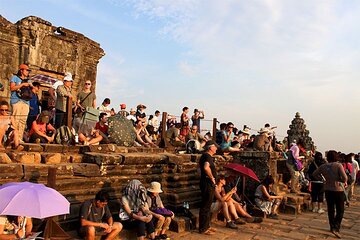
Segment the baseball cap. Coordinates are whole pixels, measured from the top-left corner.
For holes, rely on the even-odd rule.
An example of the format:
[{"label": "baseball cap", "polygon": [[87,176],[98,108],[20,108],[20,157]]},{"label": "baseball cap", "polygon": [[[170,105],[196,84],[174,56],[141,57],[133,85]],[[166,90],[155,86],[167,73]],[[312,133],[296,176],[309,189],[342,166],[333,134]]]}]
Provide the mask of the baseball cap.
[{"label": "baseball cap", "polygon": [[22,70],[26,70],[31,71],[28,65],[24,64],[20,64],[19,69]]}]

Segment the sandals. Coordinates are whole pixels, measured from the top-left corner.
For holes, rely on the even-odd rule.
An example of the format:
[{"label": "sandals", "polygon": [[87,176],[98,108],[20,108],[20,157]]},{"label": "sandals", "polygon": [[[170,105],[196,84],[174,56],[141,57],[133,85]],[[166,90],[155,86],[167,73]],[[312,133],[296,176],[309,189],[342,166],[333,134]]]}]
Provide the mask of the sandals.
[{"label": "sandals", "polygon": [[205,231],[201,233],[203,234],[208,235],[214,235],[215,233],[215,232],[210,230],[210,228]]}]

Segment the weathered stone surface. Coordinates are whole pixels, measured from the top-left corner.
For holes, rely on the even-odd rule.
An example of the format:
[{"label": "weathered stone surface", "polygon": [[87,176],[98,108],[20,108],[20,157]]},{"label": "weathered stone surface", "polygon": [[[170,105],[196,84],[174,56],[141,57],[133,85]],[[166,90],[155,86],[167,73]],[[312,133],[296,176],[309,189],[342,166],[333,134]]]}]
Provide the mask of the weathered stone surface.
[{"label": "weathered stone surface", "polygon": [[2,152],[1,154],[0,152],[0,164],[7,164],[12,163],[11,159],[10,158],[6,153]]},{"label": "weathered stone surface", "polygon": [[[30,16],[22,19],[14,24],[6,20],[4,17],[0,16],[0,79],[9,79],[17,71],[19,63],[25,63],[29,64],[33,71],[31,75],[40,74],[48,75],[57,79],[62,79],[65,72],[68,71],[72,73],[74,78],[73,89],[74,96],[80,91],[82,86],[81,82],[86,79],[92,82],[93,92],[95,87],[98,60],[104,55],[104,51],[100,47],[100,45],[81,34],[70,30],[63,27],[59,28],[44,20],[38,17]],[[0,97],[8,98],[10,95],[8,81],[4,81],[5,85],[5,91],[0,92]],[[42,84],[41,89],[47,89],[50,85]],[[40,99],[42,92],[40,90]]]},{"label": "weathered stone surface", "polygon": [[82,148],[82,145],[71,146],[58,144],[42,144],[42,146],[44,150],[44,152],[64,153],[78,153],[80,152],[80,148]]},{"label": "weathered stone surface", "polygon": [[288,131],[287,130],[288,138],[288,147],[290,147],[290,145],[295,139],[295,141],[299,141],[301,139],[306,150],[310,150],[314,149],[314,143],[309,135],[309,131],[306,129],[306,125],[304,120],[300,117],[300,113],[298,112],[297,112],[294,119],[292,121]]},{"label": "weathered stone surface", "polygon": [[122,154],[124,160],[123,164],[129,164],[133,165],[142,164],[148,164],[165,163],[168,159],[168,157],[162,154],[161,155],[157,154],[139,153],[125,153],[127,154]]},{"label": "weathered stone surface", "polygon": [[59,164],[61,162],[62,156],[60,153],[42,153],[41,155],[42,159],[42,163],[49,164]]},{"label": "weathered stone surface", "polygon": [[73,164],[73,169],[74,175],[79,176],[91,177],[96,176],[100,176],[100,169],[98,165],[96,164],[79,163],[77,164]]},{"label": "weathered stone surface", "polygon": [[11,163],[9,164],[0,164],[0,184],[7,183],[5,182],[21,181],[21,180],[23,176],[23,172],[22,165],[20,164]]},{"label": "weathered stone surface", "polygon": [[71,154],[70,157],[70,163],[81,163],[83,158],[83,155],[82,154],[78,154],[74,153],[75,154]]},{"label": "weathered stone surface", "polygon": [[35,152],[41,152],[43,151],[43,147],[39,144],[27,143],[23,143],[20,145],[24,146],[24,151]]},{"label": "weathered stone surface", "polygon": [[114,144],[100,144],[102,145],[97,145],[81,146],[80,149],[80,153],[92,152],[101,153],[105,153],[109,154],[115,152],[117,152],[117,146]]},{"label": "weathered stone surface", "polygon": [[124,161],[123,156],[124,155],[118,154],[111,154],[87,152],[87,153],[84,154],[83,162],[86,163],[93,163],[99,165],[110,165],[123,164]]},{"label": "weathered stone surface", "polygon": [[16,152],[12,151],[14,152],[9,152],[8,154],[12,161],[25,164],[37,164],[41,163],[41,157],[40,153],[36,152]]}]

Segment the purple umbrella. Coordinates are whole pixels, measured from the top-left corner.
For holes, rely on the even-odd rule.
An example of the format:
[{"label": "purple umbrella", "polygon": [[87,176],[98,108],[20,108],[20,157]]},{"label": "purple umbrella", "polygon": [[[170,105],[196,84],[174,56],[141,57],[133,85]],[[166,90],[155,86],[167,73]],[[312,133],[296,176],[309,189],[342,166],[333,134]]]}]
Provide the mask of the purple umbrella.
[{"label": "purple umbrella", "polygon": [[58,192],[57,191],[42,184],[38,184],[27,182],[21,182],[19,183],[11,183],[3,184],[0,188],[0,215],[5,215],[24,216],[42,219],[45,218],[58,215],[68,214],[69,210],[70,204],[67,199]]}]

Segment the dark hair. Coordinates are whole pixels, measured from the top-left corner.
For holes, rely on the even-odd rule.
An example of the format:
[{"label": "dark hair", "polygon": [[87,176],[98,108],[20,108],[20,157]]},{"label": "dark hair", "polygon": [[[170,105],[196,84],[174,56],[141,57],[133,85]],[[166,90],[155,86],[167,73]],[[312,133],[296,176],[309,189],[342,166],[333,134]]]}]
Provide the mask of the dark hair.
[{"label": "dark hair", "polygon": [[263,181],[262,182],[263,185],[267,187],[269,187],[269,185],[274,184],[274,177],[273,179],[272,175],[267,175]]},{"label": "dark hair", "polygon": [[100,190],[97,194],[96,193],[95,200],[99,200],[101,202],[108,202],[109,198],[109,196],[108,192],[104,190]]},{"label": "dark hair", "polygon": [[222,180],[225,180],[225,175],[224,174],[220,174],[219,176],[218,174],[218,177],[216,181],[216,183],[218,183]]},{"label": "dark hair", "polygon": [[109,98],[105,98],[103,101],[103,103],[108,104],[110,104],[110,99]]},{"label": "dark hair", "polygon": [[32,86],[35,87],[40,87],[41,84],[40,83],[35,81],[35,82],[32,83]]},{"label": "dark hair", "polygon": [[152,120],[154,116],[152,115],[150,115],[148,120]]},{"label": "dark hair", "polygon": [[270,124],[268,123],[266,123],[264,127],[270,127]]},{"label": "dark hair", "polygon": [[345,163],[352,163],[352,156],[354,156],[350,153],[346,155],[345,158]]},{"label": "dark hair", "polygon": [[235,125],[231,122],[229,122],[225,125],[228,127],[232,125]]},{"label": "dark hair", "polygon": [[180,124],[182,123],[177,123],[176,122],[175,127],[180,129],[182,125]]},{"label": "dark hair", "polygon": [[324,163],[324,159],[322,153],[320,152],[316,152],[314,156],[314,160],[315,162],[318,166],[323,164]]},{"label": "dark hair", "polygon": [[184,111],[185,111],[189,109],[188,107],[185,107],[181,110]]},{"label": "dark hair", "polygon": [[9,103],[7,101],[3,100],[4,101],[0,101],[0,106],[4,105],[8,107],[9,107]]},{"label": "dark hair", "polygon": [[157,109],[155,112],[155,116],[157,113],[160,113],[159,109],[158,111]]},{"label": "dark hair", "polygon": [[326,157],[328,162],[337,162],[339,159],[339,154],[334,150],[329,150]]},{"label": "dark hair", "polygon": [[224,130],[226,127],[227,126],[226,123],[221,123],[220,126],[220,130]]},{"label": "dark hair", "polygon": [[134,124],[136,125],[140,122],[143,122],[140,120],[136,120]]},{"label": "dark hair", "polygon": [[108,114],[101,112],[103,113],[100,113],[99,118],[99,120],[100,122],[102,118]]}]

